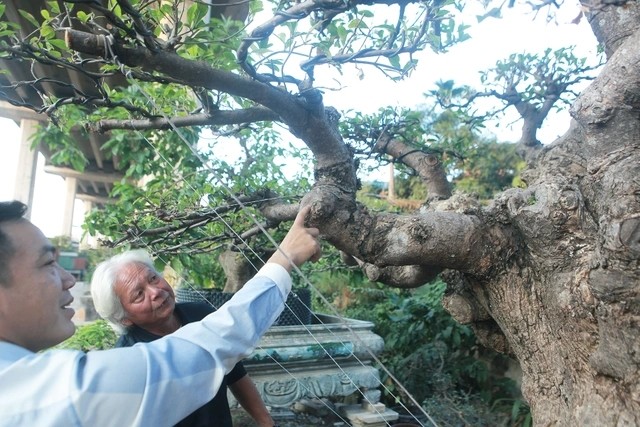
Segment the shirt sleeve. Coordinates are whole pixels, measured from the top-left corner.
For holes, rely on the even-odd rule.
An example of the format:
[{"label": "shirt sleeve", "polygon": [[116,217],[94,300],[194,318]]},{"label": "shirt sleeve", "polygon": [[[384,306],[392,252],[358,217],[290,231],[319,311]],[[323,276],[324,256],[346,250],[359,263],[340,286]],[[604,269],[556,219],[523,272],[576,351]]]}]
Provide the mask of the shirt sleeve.
[{"label": "shirt sleeve", "polygon": [[[65,350],[55,350],[34,354],[15,346],[17,355],[11,361],[7,351],[0,355],[0,401],[0,426],[34,425],[43,426],[75,425],[82,426],[116,425],[137,426],[150,426],[173,425],[214,397],[226,373],[252,352],[261,337],[279,316],[291,287],[291,280],[285,268],[275,264],[266,264],[230,301],[201,321],[186,325],[174,333],[150,343],[140,343],[131,347],[85,353]],[[29,398],[35,390],[38,398]]]},{"label": "shirt sleeve", "polygon": [[247,375],[247,372],[242,362],[238,362],[232,370],[228,373],[226,377],[227,381],[227,385],[231,385],[233,384]]}]

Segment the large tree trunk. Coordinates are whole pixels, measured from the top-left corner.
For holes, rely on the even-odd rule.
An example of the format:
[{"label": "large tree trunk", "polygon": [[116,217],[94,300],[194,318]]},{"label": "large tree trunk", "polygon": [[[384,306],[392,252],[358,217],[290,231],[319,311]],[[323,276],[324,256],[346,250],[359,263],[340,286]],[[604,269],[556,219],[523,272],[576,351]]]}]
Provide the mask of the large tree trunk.
[{"label": "large tree trunk", "polygon": [[455,317],[474,326],[479,336],[490,347],[510,353],[519,360],[523,370],[523,393],[530,404],[536,425],[582,425],[605,426],[640,425],[640,125],[640,41],[638,3],[632,2],[623,7],[606,7],[591,9],[590,20],[610,56],[600,76],[582,95],[572,108],[574,122],[566,135],[544,149],[528,173],[529,188],[525,191],[511,190],[496,199],[490,215],[494,218],[508,218],[516,231],[517,251],[505,271],[486,280],[477,280],[471,275],[449,274],[454,291],[444,302]]}]

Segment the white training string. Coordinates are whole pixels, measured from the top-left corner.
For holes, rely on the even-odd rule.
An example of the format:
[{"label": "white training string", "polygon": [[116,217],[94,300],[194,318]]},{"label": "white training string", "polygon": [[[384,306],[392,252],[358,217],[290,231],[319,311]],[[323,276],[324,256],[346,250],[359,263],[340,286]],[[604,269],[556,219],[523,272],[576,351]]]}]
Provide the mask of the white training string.
[{"label": "white training string", "polygon": [[[328,307],[333,310],[336,316],[349,331],[364,347],[372,358],[411,400],[416,407],[420,409],[427,418],[435,425],[435,423],[413,397],[377,357],[366,344],[362,343],[358,336],[351,328],[344,319],[326,299],[310,282],[306,276],[296,265],[292,263],[288,256],[283,253],[306,284],[318,294],[323,302]],[[207,163],[192,145],[185,138],[170,118],[163,114],[164,117],[179,137],[202,163],[205,166]],[[329,358],[349,379],[356,390],[360,391],[364,399],[368,399],[361,391],[340,365],[316,338],[310,330],[301,322],[307,331],[324,351]],[[278,245],[273,238],[254,216],[249,211],[249,215],[255,224],[268,239],[277,250],[280,250]],[[226,185],[226,184],[219,179],[219,183],[244,211],[247,212],[245,204],[236,197]],[[136,80],[130,79],[153,106],[160,111],[153,98],[137,84]],[[226,227],[230,230],[244,243],[246,243],[224,219],[214,210],[219,219],[224,223]],[[147,142],[167,164],[171,164],[167,159],[162,156],[157,149],[147,138],[142,135]],[[115,62],[118,62],[105,36],[104,43]],[[378,378],[377,380],[381,386],[385,388],[393,397],[394,395]],[[123,65],[120,64],[122,69],[126,76],[130,78],[129,73],[125,70]],[[359,363],[364,366],[364,363],[354,354],[352,354]],[[401,400],[397,399],[405,410],[410,414],[412,413],[403,405]],[[289,372],[278,361],[274,360],[277,363],[286,371]],[[198,194],[198,190],[192,187],[195,193]],[[190,287],[194,287],[185,280]],[[297,317],[294,311],[291,312]],[[210,172],[214,172],[210,167]],[[286,300],[283,304],[287,305]]]}]

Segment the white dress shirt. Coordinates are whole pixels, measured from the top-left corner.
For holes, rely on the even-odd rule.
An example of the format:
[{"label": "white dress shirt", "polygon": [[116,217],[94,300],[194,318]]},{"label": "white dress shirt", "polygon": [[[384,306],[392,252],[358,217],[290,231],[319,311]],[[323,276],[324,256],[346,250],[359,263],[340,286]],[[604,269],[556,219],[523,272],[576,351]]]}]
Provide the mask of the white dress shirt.
[{"label": "white dress shirt", "polygon": [[0,341],[0,426],[64,426],[117,427],[140,426],[171,426],[213,398],[224,376],[237,362],[251,353],[262,336],[282,312],[286,298],[291,288],[291,277],[280,264],[267,264],[227,303],[202,321],[186,325],[174,333],[151,343],[137,344],[132,347],[84,353],[70,350],[51,350],[35,353],[10,343]]}]

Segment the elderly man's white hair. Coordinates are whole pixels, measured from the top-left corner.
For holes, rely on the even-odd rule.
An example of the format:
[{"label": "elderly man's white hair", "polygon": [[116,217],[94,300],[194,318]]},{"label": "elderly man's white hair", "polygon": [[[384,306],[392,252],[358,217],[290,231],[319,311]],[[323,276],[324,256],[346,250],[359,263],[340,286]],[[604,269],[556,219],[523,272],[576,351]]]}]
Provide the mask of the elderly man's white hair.
[{"label": "elderly man's white hair", "polygon": [[132,263],[140,263],[155,269],[151,256],[144,250],[130,250],[114,256],[98,265],[93,273],[90,287],[94,306],[98,314],[104,319],[108,321],[114,330],[119,333],[123,333],[126,329],[122,323],[125,316],[125,311],[119,299],[115,293],[115,283],[118,275],[123,267]]}]

